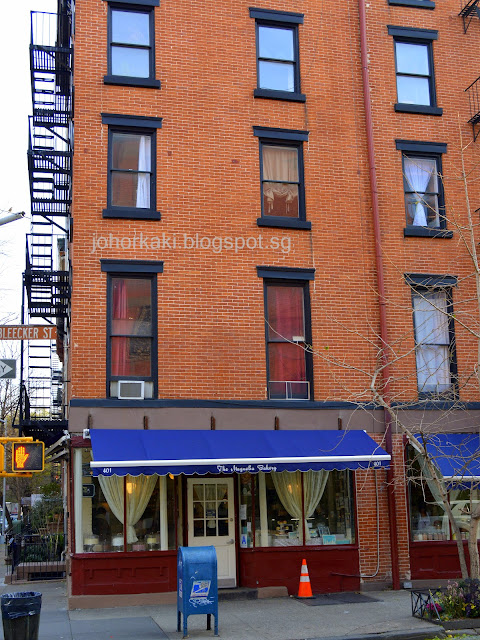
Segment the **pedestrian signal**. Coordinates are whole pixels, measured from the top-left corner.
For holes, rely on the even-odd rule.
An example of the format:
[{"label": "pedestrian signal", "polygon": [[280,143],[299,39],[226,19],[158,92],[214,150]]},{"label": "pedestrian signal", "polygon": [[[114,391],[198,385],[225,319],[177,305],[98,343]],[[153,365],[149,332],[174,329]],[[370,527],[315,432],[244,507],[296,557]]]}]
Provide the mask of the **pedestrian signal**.
[{"label": "pedestrian signal", "polygon": [[19,442],[13,443],[12,458],[12,468],[13,472],[19,472],[23,471],[28,472],[38,471],[43,471],[44,467],[44,443],[39,441],[40,442]]}]

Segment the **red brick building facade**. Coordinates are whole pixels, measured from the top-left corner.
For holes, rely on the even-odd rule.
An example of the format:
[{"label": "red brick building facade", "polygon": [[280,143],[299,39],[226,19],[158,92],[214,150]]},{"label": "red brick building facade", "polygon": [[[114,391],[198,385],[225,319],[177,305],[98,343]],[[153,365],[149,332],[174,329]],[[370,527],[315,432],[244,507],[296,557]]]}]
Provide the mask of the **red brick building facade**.
[{"label": "red brick building facade", "polygon": [[[90,595],[174,592],[177,546],[229,535],[234,552],[225,586],[286,588],[293,594],[297,585],[302,557],[307,558],[314,592],[395,586],[412,579],[452,577],[457,573],[455,542],[443,531],[415,535],[419,505],[405,483],[406,437],[376,405],[370,387],[401,406],[401,421],[415,432],[426,425],[440,424],[440,431],[470,432],[478,428],[477,341],[470,331],[477,309],[474,268],[463,238],[469,241],[467,198],[462,179],[462,160],[468,173],[476,168],[477,144],[472,139],[472,115],[465,90],[477,77],[479,20],[466,8],[433,0],[223,2],[221,4],[166,0],[77,0],[73,35],[75,92],[72,219],[69,250],[72,268],[70,323],[65,339],[69,430],[72,436],[70,499],[71,602],[80,605]],[[114,476],[121,494],[116,502],[107,481],[89,473],[90,439],[82,437],[88,428],[95,448],[95,430],[366,432],[392,456],[391,470],[332,470],[318,490],[318,466],[296,477],[302,485],[295,504],[286,505],[290,489],[270,474],[231,473],[205,476],[159,472],[158,487],[131,491],[132,475]],[[467,190],[472,213],[480,201],[480,190],[473,172]],[[222,518],[219,492],[227,481],[230,504]],[[390,369],[381,376],[381,342],[391,345],[386,349]],[[442,574],[431,558],[454,558]],[[128,500],[142,490],[144,509]],[[427,322],[431,336],[421,335],[420,320]],[[105,517],[110,531],[104,533],[98,521]]]}]

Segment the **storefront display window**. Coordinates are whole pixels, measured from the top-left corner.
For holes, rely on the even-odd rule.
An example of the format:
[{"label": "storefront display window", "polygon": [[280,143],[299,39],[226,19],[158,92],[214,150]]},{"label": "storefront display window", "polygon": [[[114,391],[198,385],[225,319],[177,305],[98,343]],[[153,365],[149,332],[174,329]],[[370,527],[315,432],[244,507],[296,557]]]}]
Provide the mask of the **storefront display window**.
[{"label": "storefront display window", "polygon": [[[475,509],[480,500],[480,493],[479,489],[462,489],[460,490],[451,490],[449,493],[449,500],[455,520],[460,530],[462,538],[467,539],[469,527],[470,517],[468,513]],[[480,530],[477,535],[477,538],[480,539]]]},{"label": "storefront display window", "polygon": [[[317,473],[326,475],[325,486],[321,496],[311,514],[307,519],[307,524],[310,534],[310,541],[307,540],[306,544],[353,544],[355,540],[352,481],[352,474],[347,471],[334,471],[318,472]],[[308,485],[305,489],[306,497],[308,496]]]},{"label": "storefront display window", "polygon": [[438,502],[434,497],[428,483],[423,480],[410,483],[410,517],[412,538],[414,541],[433,540],[446,540],[450,539],[450,531],[448,518],[441,503],[441,499],[438,495]]},{"label": "storefront display window", "polygon": [[[417,455],[413,447],[408,447],[409,500],[411,536],[413,541],[434,541],[456,539],[443,504],[440,480],[447,494],[448,500],[462,539],[468,539],[470,515],[480,501],[480,490],[476,488],[469,488],[468,483],[459,488],[450,487],[438,471],[438,478],[432,477],[432,473],[421,455]],[[478,536],[480,540],[480,531]]]},{"label": "storefront display window", "polygon": [[239,475],[239,511],[240,533],[240,548],[252,548],[254,545],[253,535],[254,535],[253,521],[256,520],[255,525],[255,531],[260,532],[260,525],[258,504],[255,501],[258,494],[258,488],[257,477],[247,473]]},{"label": "storefront display window", "polygon": [[352,474],[347,471],[310,471],[306,472],[259,473],[255,476],[243,474],[239,481],[240,536],[241,548],[262,547],[285,547],[289,546],[351,544],[355,543],[352,491]]},{"label": "storefront display window", "polygon": [[173,478],[155,475],[134,477],[128,476],[92,477],[90,469],[91,450],[82,450],[82,490],[81,527],[84,552],[151,551],[163,549],[175,549],[175,488]]}]

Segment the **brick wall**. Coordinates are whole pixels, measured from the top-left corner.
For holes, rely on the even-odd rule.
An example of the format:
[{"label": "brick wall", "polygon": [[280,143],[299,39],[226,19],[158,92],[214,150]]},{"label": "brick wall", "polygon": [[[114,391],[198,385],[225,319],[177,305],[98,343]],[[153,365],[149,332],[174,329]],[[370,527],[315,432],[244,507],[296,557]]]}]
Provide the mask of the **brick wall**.
[{"label": "brick wall", "polygon": [[[358,539],[360,554],[360,571],[363,583],[390,583],[392,578],[391,540],[389,531],[388,490],[387,473],[383,471],[368,470],[364,472],[356,472],[356,496]],[[404,452],[403,435],[393,436],[393,453],[392,457],[393,477],[392,483],[395,503],[399,577],[401,581],[410,579],[409,541],[409,533],[406,484],[404,470]],[[386,445],[380,436],[373,436],[382,447]]]},{"label": "brick wall", "polygon": [[[255,265],[316,267],[316,279],[310,286],[313,330],[315,399],[367,399],[379,330],[362,86],[357,2],[270,1],[267,8],[301,12],[306,17],[299,29],[302,90],[307,96],[306,104],[255,98],[255,21],[249,17],[250,1],[226,0],[221,4],[206,1],[192,11],[192,2],[163,3],[155,8],[156,68],[161,90],[104,85],[107,68],[107,4],[101,0],[77,1],[75,56],[75,114],[73,283],[71,349],[73,398],[105,397],[106,317],[106,276],[100,270],[100,258],[164,260],[164,273],[158,276],[159,397],[169,398],[265,399],[266,385],[262,281],[256,274]],[[379,0],[366,8],[383,251],[386,268],[387,308],[390,336],[402,358],[394,364],[394,397],[409,400],[416,396],[410,292],[403,279],[404,272],[457,274],[461,283],[454,293],[455,310],[469,321],[473,316],[471,265],[457,231],[453,239],[403,238],[405,218],[400,152],[395,149],[395,138],[449,143],[443,162],[450,229],[465,222],[465,196],[458,175],[461,159],[458,136],[461,131],[465,145],[471,138],[464,88],[476,77],[479,23],[473,23],[467,35],[450,3],[439,2],[433,11],[388,5],[386,0]],[[161,221],[102,219],[107,197],[107,125],[102,125],[100,112],[163,117],[163,127],[157,131],[157,207],[162,213]],[[259,228],[255,222],[260,215],[258,139],[253,136],[252,126],[309,130],[310,136],[304,145],[306,211],[313,230]],[[393,40],[387,31],[387,24],[439,30],[439,39],[433,43],[438,104],[445,110],[442,117],[393,112],[396,97]],[[263,248],[219,252],[197,248],[183,250],[184,236],[193,237],[207,238],[232,236],[258,243],[261,237]],[[477,397],[477,390],[465,382],[477,357],[469,332],[457,328],[457,353],[465,400]],[[113,247],[93,250],[94,238],[113,238]],[[140,233],[151,242],[158,236],[160,245],[145,250],[139,246]],[[465,153],[468,168],[474,164],[478,146],[471,144]],[[473,210],[480,205],[479,185],[473,184],[470,195]],[[292,245],[288,252],[270,247],[273,238]],[[123,249],[115,248],[116,239],[125,239]]]}]

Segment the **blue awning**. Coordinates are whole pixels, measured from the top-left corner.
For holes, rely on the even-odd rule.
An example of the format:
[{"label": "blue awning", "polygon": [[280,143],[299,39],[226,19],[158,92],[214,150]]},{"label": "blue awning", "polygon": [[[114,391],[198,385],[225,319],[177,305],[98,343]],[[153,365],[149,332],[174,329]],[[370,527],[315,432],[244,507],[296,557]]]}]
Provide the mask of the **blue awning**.
[{"label": "blue awning", "polygon": [[245,430],[217,431],[205,430],[142,430],[90,429],[93,455],[91,466],[94,476],[128,475],[179,474],[233,473],[283,471],[333,470],[377,468],[389,467],[390,456],[365,431],[313,431],[297,430],[287,431]]},{"label": "blue awning", "polygon": [[[459,433],[451,434],[444,433],[440,434],[428,435],[425,439],[425,445],[428,453],[432,458],[445,479],[449,481],[449,485],[456,482],[469,483],[480,480],[480,442],[478,433]],[[423,439],[421,434],[415,436],[423,445]]]}]

